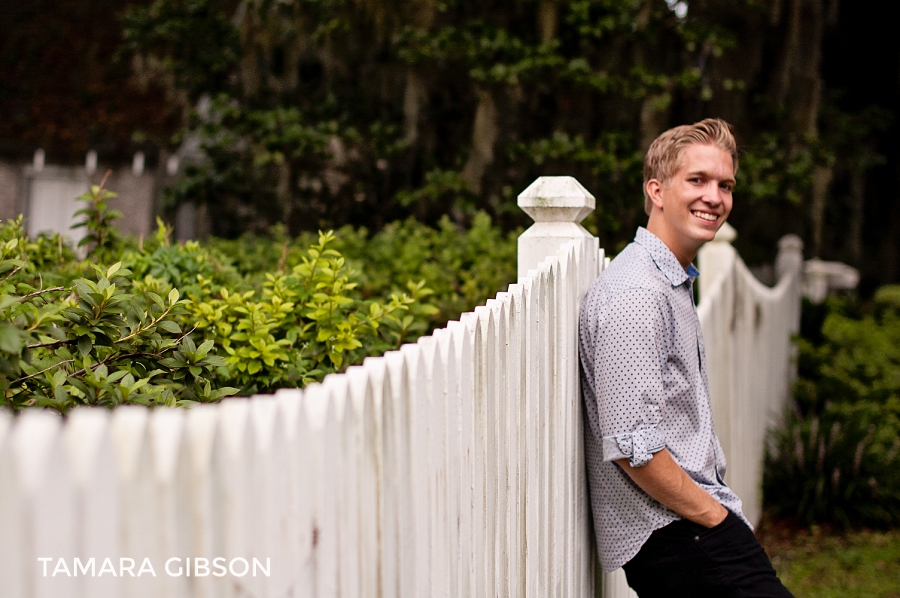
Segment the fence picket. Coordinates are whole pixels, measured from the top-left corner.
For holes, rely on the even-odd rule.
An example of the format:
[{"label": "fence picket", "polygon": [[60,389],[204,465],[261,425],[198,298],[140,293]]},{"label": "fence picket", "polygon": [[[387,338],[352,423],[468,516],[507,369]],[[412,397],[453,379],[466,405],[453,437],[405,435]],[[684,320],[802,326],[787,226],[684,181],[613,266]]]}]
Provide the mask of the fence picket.
[{"label": "fence picket", "polygon": [[[384,357],[385,371],[382,404],[384,427],[383,443],[385,458],[385,501],[387,526],[384,531],[385,545],[389,550],[388,540],[395,542],[395,550],[387,555],[395,558],[396,569],[392,569],[396,585],[385,586],[384,596],[391,595],[391,590],[396,586],[398,597],[411,598],[417,596],[417,569],[419,564],[416,549],[416,532],[413,505],[413,492],[411,454],[411,423],[409,409],[409,377],[405,356],[399,351],[387,352]],[[394,471],[394,477],[389,476]]]},{"label": "fence picket", "polygon": [[420,346],[416,344],[402,346],[401,352],[405,358],[408,390],[407,401],[409,413],[409,433],[410,475],[409,480],[412,490],[412,512],[415,522],[415,540],[416,566],[415,570],[416,586],[415,591],[417,596],[432,595],[433,590],[432,551],[431,540],[433,529],[430,509],[431,501],[428,466],[429,444],[428,431],[427,376]]},{"label": "fence picket", "polygon": [[[22,551],[23,595],[38,598],[49,598],[67,594],[73,580],[61,569],[57,571],[60,561],[66,565],[66,571],[72,569],[76,546],[75,512],[74,507],[75,493],[71,470],[66,454],[60,418],[46,412],[27,412],[19,417],[11,433],[10,443],[17,477],[20,482],[13,506],[15,515],[21,518],[22,540],[20,547]],[[51,562],[39,562],[38,558],[49,558]]]},{"label": "fence picket", "polygon": [[20,480],[17,474],[10,439],[13,423],[11,415],[5,411],[0,411],[0,540],[0,577],[3,581],[4,589],[11,597],[18,598],[24,595],[24,550],[25,536],[19,513]]},{"label": "fence picket", "polygon": [[314,510],[315,490],[312,483],[311,432],[303,395],[300,390],[286,389],[276,393],[284,426],[287,479],[287,502],[290,510],[285,528],[291,562],[288,595],[315,596],[314,541],[318,541],[315,533]]},{"label": "fence picket", "polygon": [[525,330],[523,344],[525,351],[524,367],[526,372],[522,431],[525,447],[525,496],[524,500],[525,520],[525,596],[530,597],[541,596],[542,586],[540,582],[542,566],[540,540],[540,488],[538,418],[538,403],[541,392],[540,385],[541,341],[539,332],[540,316],[540,297],[543,286],[533,270],[521,283],[523,290],[525,320],[530,324]]},{"label": "fence picket", "polygon": [[382,477],[381,420],[381,396],[375,397],[369,369],[357,365],[346,370],[350,397],[358,428],[356,455],[358,463],[358,488],[356,493],[358,514],[359,595],[363,597],[374,597],[378,595],[379,579],[378,572],[381,567],[381,552],[379,544],[379,531],[382,509],[381,491],[377,481]]},{"label": "fence picket", "polygon": [[524,418],[522,401],[524,389],[523,380],[524,370],[522,363],[524,352],[522,333],[524,323],[522,305],[522,289],[520,285],[510,285],[508,292],[497,294],[506,305],[508,326],[506,338],[507,354],[506,365],[507,373],[506,380],[507,390],[508,436],[507,445],[509,453],[508,493],[509,507],[508,527],[510,534],[508,575],[510,580],[509,595],[522,597],[524,590],[524,501],[523,448],[521,428]]},{"label": "fence picket", "polygon": [[[253,497],[252,492],[252,434],[250,418],[250,402],[245,399],[227,399],[220,404],[219,423],[213,445],[213,482],[216,488],[215,493],[218,498],[219,510],[218,518],[222,526],[221,553],[217,555],[230,560],[242,556],[250,544],[253,531],[252,522]],[[231,598],[239,596],[240,583],[232,583],[229,577],[229,583],[223,584],[224,596]]]},{"label": "fence picket", "polygon": [[[247,559],[251,566],[250,573],[242,579],[246,581],[246,585],[258,596],[282,596],[288,583],[284,571],[291,565],[284,560],[286,542],[284,536],[286,517],[283,501],[279,499],[286,494],[284,427],[277,419],[279,412],[277,399],[273,396],[255,396],[250,401],[250,424],[252,432],[250,463],[253,494],[252,501],[255,521],[247,552],[238,556]],[[259,564],[269,574],[264,574],[256,569],[257,562],[252,559],[258,559]]]},{"label": "fence picket", "polygon": [[[214,405],[200,405],[188,410],[185,423],[189,454],[190,478],[190,502],[182,507],[190,511],[192,532],[190,555],[194,560],[191,581],[191,596],[213,598],[223,594],[224,579],[213,575],[214,559],[222,555],[223,542],[221,536],[222,526],[219,518],[218,499],[214,477],[213,454],[219,419],[219,411]],[[206,561],[195,561],[199,558]]]},{"label": "fence picket", "polygon": [[463,562],[459,547],[460,535],[460,492],[461,474],[460,435],[460,419],[461,381],[459,377],[458,357],[453,336],[448,328],[434,331],[441,363],[444,371],[443,386],[445,390],[444,405],[445,452],[446,458],[443,478],[445,487],[446,513],[445,527],[447,536],[444,543],[447,556],[447,595],[452,596],[459,596]]},{"label": "fence picket", "polygon": [[327,392],[329,403],[334,406],[334,429],[336,450],[330,453],[338,460],[327,471],[342,472],[334,477],[337,488],[337,514],[338,538],[337,542],[339,593],[343,598],[358,598],[360,590],[359,583],[359,510],[354,508],[358,501],[360,426],[356,412],[351,401],[348,376],[338,376],[332,375],[325,378],[323,385]]},{"label": "fence picket", "polygon": [[487,576],[490,568],[488,530],[486,523],[486,512],[487,508],[485,478],[486,465],[485,394],[487,371],[482,318],[474,312],[461,315],[461,320],[472,340],[473,377],[471,411],[471,461],[472,531],[474,570],[473,588],[475,594],[488,595],[492,592]]},{"label": "fence picket", "polygon": [[459,456],[458,472],[459,480],[459,524],[459,544],[458,548],[460,556],[459,596],[469,596],[473,594],[475,586],[475,552],[473,544],[475,540],[475,529],[473,523],[473,481],[474,477],[473,458],[474,454],[473,419],[474,410],[473,397],[474,393],[473,340],[474,333],[462,321],[448,323],[448,330],[455,342],[452,347],[456,354],[458,389],[458,416]]},{"label": "fence picket", "polygon": [[[118,529],[119,498],[115,463],[109,431],[109,412],[97,410],[77,409],[70,415],[63,434],[67,454],[70,460],[75,492],[74,502],[75,546],[74,555],[86,562],[91,558],[111,558],[117,574],[121,572],[118,558],[125,555],[120,552]],[[82,575],[71,580],[69,596],[116,598],[121,595],[119,576],[106,574],[102,576]]]}]

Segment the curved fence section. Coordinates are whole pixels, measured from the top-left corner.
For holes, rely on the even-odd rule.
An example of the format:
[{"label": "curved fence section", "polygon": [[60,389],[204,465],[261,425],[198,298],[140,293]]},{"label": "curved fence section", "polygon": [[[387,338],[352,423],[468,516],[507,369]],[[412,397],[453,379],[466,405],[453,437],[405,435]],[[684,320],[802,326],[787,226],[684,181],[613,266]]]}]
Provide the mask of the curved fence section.
[{"label": "curved fence section", "polygon": [[775,287],[766,287],[755,278],[730,244],[735,237],[733,230],[723,228],[715,241],[702,248],[699,259],[701,285],[698,312],[704,337],[708,379],[716,429],[727,459],[726,481],[742,499],[745,516],[753,523],[758,522],[762,507],[761,484],[767,431],[780,421],[790,396],[795,367],[793,337],[799,330],[800,280],[802,265],[802,244],[797,237],[782,238],[778,260],[779,280]]}]

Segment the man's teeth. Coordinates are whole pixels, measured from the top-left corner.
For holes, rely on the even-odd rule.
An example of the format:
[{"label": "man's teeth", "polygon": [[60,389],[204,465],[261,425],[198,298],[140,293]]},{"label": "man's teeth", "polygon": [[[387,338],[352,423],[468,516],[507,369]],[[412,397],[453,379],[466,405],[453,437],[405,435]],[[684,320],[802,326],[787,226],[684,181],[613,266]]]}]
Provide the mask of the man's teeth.
[{"label": "man's teeth", "polygon": [[711,221],[715,221],[717,218],[717,216],[713,214],[705,213],[696,211],[691,213],[695,214],[694,215],[699,217],[705,220]]}]

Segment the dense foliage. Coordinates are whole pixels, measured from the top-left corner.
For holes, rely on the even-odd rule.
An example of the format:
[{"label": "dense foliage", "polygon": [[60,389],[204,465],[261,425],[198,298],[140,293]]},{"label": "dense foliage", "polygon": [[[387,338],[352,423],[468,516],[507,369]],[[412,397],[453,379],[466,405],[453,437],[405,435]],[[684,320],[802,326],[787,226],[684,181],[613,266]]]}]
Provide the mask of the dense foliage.
[{"label": "dense foliage", "polygon": [[2,403],[12,407],[45,406],[65,411],[78,404],[109,405],[128,403],[179,405],[306,384],[414,339],[480,303],[515,278],[515,235],[503,235],[484,214],[476,215],[473,228],[462,232],[445,220],[436,230],[409,220],[391,225],[374,235],[350,228],[289,239],[281,227],[264,236],[246,236],[236,241],[212,239],[207,242],[171,243],[170,230],[161,223],[155,237],[140,243],[121,238],[112,223],[115,214],[107,209],[108,192],[98,185],[82,197],[87,259],[82,259],[59,236],[26,238],[20,218],[0,226],[0,390]]},{"label": "dense foliage", "polygon": [[[215,368],[226,365],[221,358],[210,354],[213,342],[205,342],[197,346],[179,324],[187,304],[176,289],[156,284],[150,277],[138,284],[131,284],[131,272],[116,263],[105,269],[89,262],[86,275],[66,280],[75,271],[71,249],[64,255],[60,238],[31,241],[23,234],[21,218],[0,226],[0,272],[3,276],[0,297],[0,402],[16,409],[25,406],[51,407],[63,411],[77,404],[110,405],[129,403],[172,405],[214,400],[237,391],[211,382]],[[50,252],[59,247],[59,271],[38,268],[50,244]]]},{"label": "dense foliage", "polygon": [[786,427],[775,435],[767,462],[764,486],[766,506],[776,515],[796,518],[803,522],[832,522],[844,525],[859,523],[897,525],[900,521],[900,286],[880,288],[869,311],[863,311],[858,302],[834,297],[823,307],[805,305],[805,335],[799,341],[799,377],[796,384],[793,410],[787,416]]}]

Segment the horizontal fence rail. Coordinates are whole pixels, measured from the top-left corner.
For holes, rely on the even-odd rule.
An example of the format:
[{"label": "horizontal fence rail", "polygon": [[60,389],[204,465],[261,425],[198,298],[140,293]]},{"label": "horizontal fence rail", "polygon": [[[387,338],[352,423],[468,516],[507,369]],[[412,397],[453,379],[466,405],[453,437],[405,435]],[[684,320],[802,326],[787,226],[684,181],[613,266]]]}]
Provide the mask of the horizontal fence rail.
[{"label": "horizontal fence rail", "polygon": [[[595,238],[577,224],[593,209],[594,198],[570,177],[542,177],[520,196],[520,203],[537,221],[520,239],[519,281],[482,306],[426,337],[303,389],[182,409],[75,409],[65,421],[48,412],[0,413],[0,577],[3,597],[398,597],[625,596],[628,590],[616,574],[602,578],[596,565],[584,470],[577,342],[578,312],[583,295],[607,261]],[[783,400],[791,346],[782,342],[796,322],[795,282],[770,290],[754,286],[738,257],[728,263],[728,244],[712,258],[716,282],[701,304],[719,433],[730,456],[730,482],[752,502],[767,417]],[[766,387],[754,368],[767,368],[780,378]],[[737,405],[749,397],[760,406]]]}]

